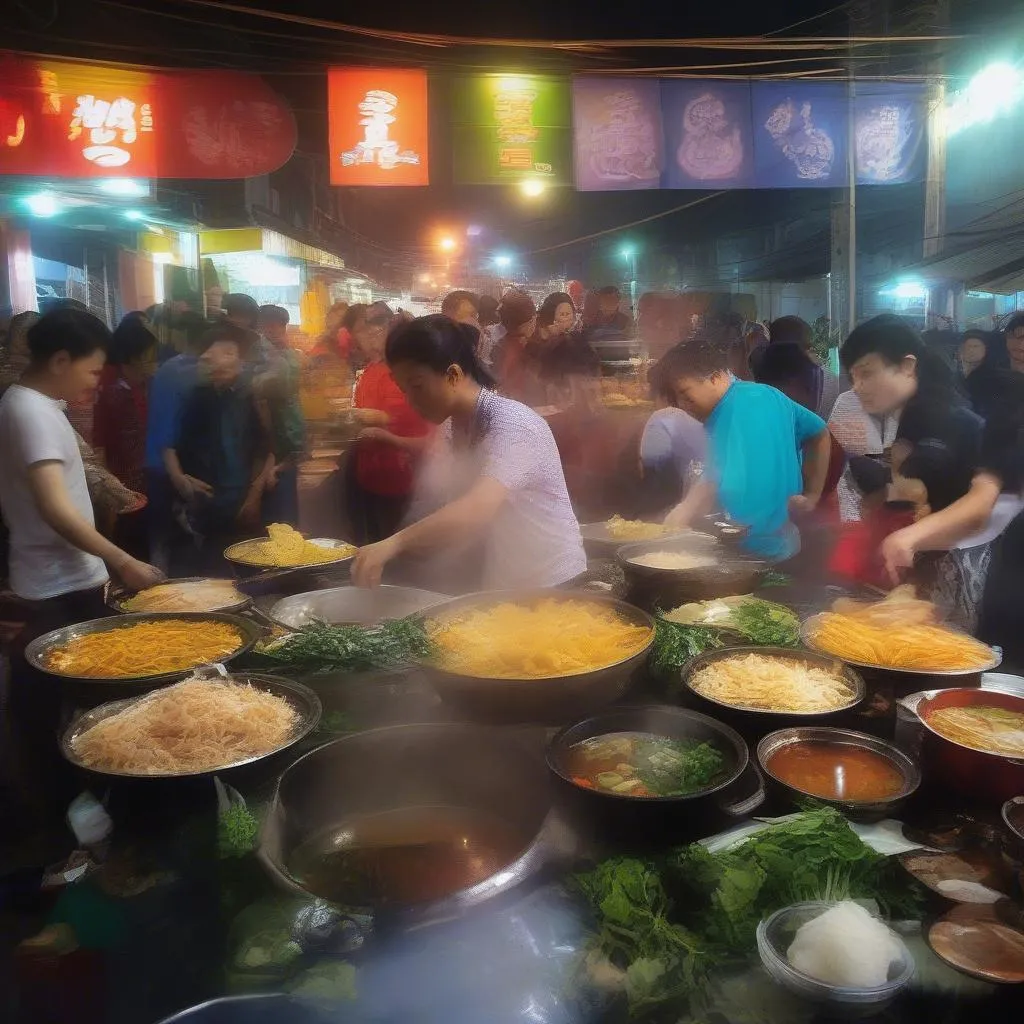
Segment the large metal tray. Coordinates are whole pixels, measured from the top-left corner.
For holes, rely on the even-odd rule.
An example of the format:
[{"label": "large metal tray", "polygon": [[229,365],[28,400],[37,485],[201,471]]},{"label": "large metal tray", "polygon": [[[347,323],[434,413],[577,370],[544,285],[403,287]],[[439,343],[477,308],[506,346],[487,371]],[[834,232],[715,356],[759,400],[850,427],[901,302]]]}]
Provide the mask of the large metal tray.
[{"label": "large metal tray", "polygon": [[168,620],[181,620],[201,622],[215,621],[230,624],[239,631],[242,641],[237,650],[220,658],[219,662],[226,663],[249,650],[263,633],[262,628],[249,619],[223,613],[184,613],[143,613],[112,616],[87,621],[52,631],[33,640],[25,650],[26,660],[36,669],[57,678],[83,684],[136,686],[140,684],[157,684],[179,679],[193,671],[200,663],[170,672],[142,676],[86,677],[55,671],[46,664],[46,654],[80,636],[114,631],[144,622]]},{"label": "large metal tray", "polygon": [[116,771],[85,764],[79,757],[74,747],[76,739],[98,723],[153,696],[158,690],[130,698],[104,704],[78,715],[66,729],[61,739],[61,753],[71,763],[93,773],[124,778],[146,778],[157,779],[201,777],[260,762],[294,746],[315,729],[319,722],[322,710],[320,699],[313,690],[302,684],[280,677],[247,673],[239,673],[209,680],[215,683],[223,682],[248,683],[256,688],[283,698],[288,701],[298,715],[296,725],[287,741],[266,752],[200,771],[151,773]]},{"label": "large metal tray", "polygon": [[[176,614],[174,613],[135,612],[125,607],[125,602],[136,596],[138,592],[125,589],[112,587],[108,593],[106,601],[108,607],[121,614]],[[197,614],[208,614],[213,612],[230,613],[243,611],[249,607],[252,602],[252,598],[240,592],[241,600],[233,604]],[[214,577],[183,577],[165,580],[153,586],[164,586],[170,584],[206,582]],[[235,581],[228,579],[222,580],[216,582],[225,582],[238,589]]]},{"label": "large metal tray", "polygon": [[[355,557],[355,552],[345,558],[306,563],[295,566],[274,566],[244,557],[245,546],[267,540],[266,536],[240,541],[231,545],[223,552],[223,557],[228,561],[249,569],[292,572],[329,567],[335,568],[349,565]],[[309,542],[328,548],[343,548],[352,546],[350,542],[335,538],[307,538]]]}]

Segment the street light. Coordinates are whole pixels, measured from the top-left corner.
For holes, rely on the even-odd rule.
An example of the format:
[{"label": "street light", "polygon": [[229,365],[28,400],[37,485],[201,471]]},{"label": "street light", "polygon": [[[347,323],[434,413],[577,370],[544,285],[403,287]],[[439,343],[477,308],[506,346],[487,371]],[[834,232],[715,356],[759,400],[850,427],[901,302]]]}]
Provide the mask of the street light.
[{"label": "street light", "polygon": [[637,278],[636,255],[636,250],[632,245],[628,244],[622,247],[621,252],[621,256],[628,261],[630,269],[630,300],[631,306],[635,311],[636,303]]},{"label": "street light", "polygon": [[496,267],[503,270],[508,269],[512,263],[512,257],[506,254],[499,254],[494,257],[494,262]]},{"label": "street light", "polygon": [[457,243],[451,236],[444,236],[439,239],[438,245],[443,252],[449,253],[455,250]]},{"label": "street light", "polygon": [[945,111],[946,129],[948,136],[973,125],[988,122],[1010,111],[1024,96],[1024,76],[1020,68],[1006,62],[994,62],[981,70],[969,81],[965,88],[954,96]]},{"label": "street light", "polygon": [[533,199],[538,198],[543,195],[547,188],[547,184],[541,179],[533,178],[529,178],[522,181],[519,186],[520,190],[525,197]]}]

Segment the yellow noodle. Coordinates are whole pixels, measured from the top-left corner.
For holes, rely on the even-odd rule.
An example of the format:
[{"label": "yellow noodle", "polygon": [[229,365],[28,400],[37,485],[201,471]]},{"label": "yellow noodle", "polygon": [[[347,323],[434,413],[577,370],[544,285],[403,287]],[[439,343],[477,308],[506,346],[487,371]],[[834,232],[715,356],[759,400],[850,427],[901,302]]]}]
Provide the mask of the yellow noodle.
[{"label": "yellow noodle", "polygon": [[229,580],[206,579],[189,581],[170,581],[146,589],[120,602],[123,608],[131,612],[210,612],[237,605],[244,601],[244,597]]},{"label": "yellow noodle", "polygon": [[428,631],[438,650],[438,662],[443,668],[456,673],[492,678],[539,678],[571,675],[587,672],[619,662],[642,650],[650,642],[652,632],[647,626],[633,624],[612,608],[597,603],[575,600],[542,599],[531,605],[504,603],[485,609],[471,611],[448,620],[428,622]]},{"label": "yellow noodle", "polygon": [[234,546],[231,553],[233,557],[251,564],[272,568],[287,568],[338,561],[352,556],[357,549],[352,545],[343,545],[339,547],[326,547],[307,540],[298,532],[286,524],[271,524],[268,528],[268,539],[248,541]]}]

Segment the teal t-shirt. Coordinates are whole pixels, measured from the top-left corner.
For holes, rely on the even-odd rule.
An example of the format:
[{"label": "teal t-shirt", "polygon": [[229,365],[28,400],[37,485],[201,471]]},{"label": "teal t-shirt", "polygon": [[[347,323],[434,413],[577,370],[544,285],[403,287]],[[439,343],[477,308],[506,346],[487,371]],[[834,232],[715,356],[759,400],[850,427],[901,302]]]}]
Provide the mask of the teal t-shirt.
[{"label": "teal t-shirt", "polygon": [[746,545],[753,553],[772,558],[787,558],[799,549],[798,533],[788,519],[788,498],[802,492],[802,445],[826,429],[824,421],[773,387],[737,380],[732,383],[705,424],[709,453],[708,477],[715,483],[722,509],[736,522],[751,527]]}]

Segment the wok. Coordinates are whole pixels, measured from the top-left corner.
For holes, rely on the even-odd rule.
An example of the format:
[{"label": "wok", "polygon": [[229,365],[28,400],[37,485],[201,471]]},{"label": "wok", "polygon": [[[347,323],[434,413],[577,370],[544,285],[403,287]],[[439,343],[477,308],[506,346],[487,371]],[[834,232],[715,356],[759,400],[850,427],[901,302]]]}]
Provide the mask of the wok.
[{"label": "wok", "polygon": [[261,993],[225,997],[211,1000],[184,1010],[164,1020],[160,1024],[327,1024],[330,1015],[324,1010],[281,993]]},{"label": "wok", "polygon": [[[691,659],[683,666],[681,673],[684,691],[697,706],[734,726],[749,741],[759,740],[768,733],[787,726],[829,724],[837,718],[852,710],[863,701],[866,691],[864,682],[857,672],[836,658],[798,649],[751,646],[718,649],[705,652]],[[811,712],[765,710],[730,704],[698,693],[691,685],[692,678],[701,668],[725,659],[743,657],[752,654],[774,657],[811,666],[837,670],[852,691],[852,696],[845,704],[827,711]]]},{"label": "wok", "polygon": [[[148,614],[144,612],[134,612],[125,606],[126,602],[135,596],[137,592],[118,587],[111,589],[108,594],[106,604],[114,611],[123,614]],[[228,614],[243,611],[250,606],[252,600],[249,596],[239,592],[240,601],[214,610],[215,611]],[[159,585],[163,586],[168,584],[206,582],[211,577],[182,577],[178,578],[165,580]],[[223,581],[234,585],[232,580]]]},{"label": "wok", "polygon": [[[152,693],[103,704],[76,716],[65,731],[61,739],[61,752],[68,761],[80,768],[96,774],[126,778],[152,779],[191,778],[212,775],[264,761],[293,747],[315,729],[321,717],[321,702],[315,693],[308,687],[284,678],[246,673],[225,677],[224,681],[247,683],[257,689],[283,698],[290,704],[297,717],[292,733],[284,743],[264,753],[243,758],[209,769],[194,771],[163,773],[145,773],[99,768],[85,764],[76,752],[74,744],[78,737],[100,722],[150,697]],[[218,682],[215,675],[210,681]]]},{"label": "wok", "polygon": [[226,664],[249,650],[262,634],[261,628],[250,619],[224,613],[143,613],[120,615],[91,620],[52,631],[35,639],[25,649],[26,660],[36,669],[61,680],[81,703],[93,706],[98,702],[145,692],[189,675],[200,663],[187,666],[179,670],[144,676],[99,678],[81,677],[56,671],[47,666],[46,657],[52,651],[80,636],[109,632],[144,622],[169,620],[226,623],[236,628],[240,635],[240,644],[235,651],[220,658],[220,662]]},{"label": "wok", "polygon": [[506,732],[471,725],[447,724],[400,725],[352,734],[329,743],[301,757],[280,776],[261,831],[258,857],[275,882],[289,891],[310,895],[290,869],[294,854],[310,841],[341,847],[353,821],[395,810],[445,808],[472,812],[499,819],[523,837],[520,855],[484,881],[434,902],[398,908],[399,919],[437,920],[494,898],[536,873],[549,858],[543,833],[550,806],[549,784],[543,760]]},{"label": "wok", "polygon": [[445,621],[471,611],[483,609],[505,602],[530,603],[541,600],[580,601],[612,608],[631,623],[650,628],[650,641],[639,651],[617,662],[591,671],[568,675],[533,678],[486,678],[449,671],[430,661],[421,662],[424,673],[443,701],[474,719],[497,723],[536,722],[559,725],[612,703],[628,691],[635,675],[645,664],[654,636],[654,623],[650,616],[631,605],[613,598],[588,592],[539,589],[475,594],[448,601],[423,616],[427,621]]},{"label": "wok", "polygon": [[447,596],[413,588],[383,585],[375,588],[363,588],[351,586],[302,593],[277,601],[270,610],[269,615],[277,624],[289,629],[297,629],[317,619],[331,624],[374,625],[385,621],[404,618],[448,600]]},{"label": "wok", "polygon": [[[690,710],[664,706],[619,707],[568,726],[556,735],[548,747],[547,762],[556,786],[558,802],[581,831],[593,831],[618,847],[627,846],[635,848],[692,841],[734,825],[737,820],[752,813],[764,800],[764,789],[749,756],[747,744],[736,731],[706,715]],[[569,763],[570,748],[588,739],[617,732],[642,732],[677,740],[709,742],[721,752],[726,763],[722,774],[708,787],[688,795],[641,798],[583,787],[573,783]],[[751,796],[741,791],[743,775],[754,776],[756,792]]]}]

